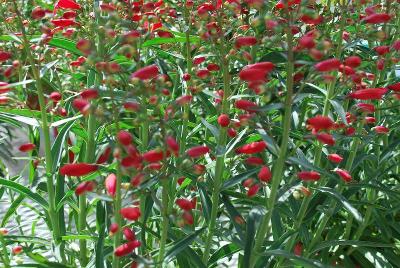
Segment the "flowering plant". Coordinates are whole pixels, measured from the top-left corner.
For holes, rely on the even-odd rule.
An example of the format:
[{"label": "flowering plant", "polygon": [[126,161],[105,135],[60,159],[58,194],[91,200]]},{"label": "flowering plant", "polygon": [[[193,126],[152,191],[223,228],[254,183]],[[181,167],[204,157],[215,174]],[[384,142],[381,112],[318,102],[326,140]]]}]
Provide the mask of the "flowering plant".
[{"label": "flowering plant", "polygon": [[[1,165],[0,195],[11,203],[5,206],[0,229],[1,262],[4,267],[221,267],[229,261],[229,266],[247,267],[330,267],[397,267],[399,262],[399,183],[400,157],[398,148],[400,80],[394,73],[400,58],[400,1],[286,1],[271,2],[260,0],[116,0],[98,1],[58,0],[51,4],[47,1],[5,0],[0,7],[3,23],[0,28],[0,119],[6,126],[26,129],[28,140],[17,147],[27,166],[13,177],[7,165]],[[25,206],[34,212],[32,218],[24,219],[18,210]],[[27,234],[21,226],[27,220],[34,223]],[[45,232],[37,233],[36,222],[42,223]]]}]

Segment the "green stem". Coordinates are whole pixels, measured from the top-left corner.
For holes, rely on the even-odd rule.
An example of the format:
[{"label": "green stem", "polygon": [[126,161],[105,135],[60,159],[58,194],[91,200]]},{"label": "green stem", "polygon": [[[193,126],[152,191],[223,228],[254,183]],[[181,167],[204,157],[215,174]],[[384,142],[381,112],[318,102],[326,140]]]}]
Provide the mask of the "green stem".
[{"label": "green stem", "polygon": [[[212,201],[212,206],[210,218],[208,226],[208,232],[206,240],[205,247],[203,255],[203,261],[205,265],[207,265],[211,250],[213,236],[215,231],[216,224],[219,205],[220,195],[220,191],[222,183],[223,177],[223,172],[225,168],[225,154],[223,153],[218,155],[217,155],[215,171],[213,184]],[[225,56],[225,49],[221,44],[221,63],[223,71],[223,93],[222,108],[221,113],[226,115],[229,111],[229,107],[228,98],[230,95],[230,83],[229,64],[229,60]],[[217,150],[224,148],[226,146],[227,138],[227,130],[223,127],[219,127],[219,137],[217,146]]]},{"label": "green stem", "polygon": [[268,235],[270,231],[269,224],[272,216],[272,212],[276,202],[279,186],[283,177],[283,174],[288,146],[290,129],[293,95],[293,79],[294,65],[293,42],[293,37],[290,27],[292,16],[286,8],[286,13],[288,20],[288,27],[286,27],[287,50],[288,48],[286,72],[287,70],[286,89],[286,96],[284,113],[283,124],[283,131],[279,155],[276,164],[274,165],[271,190],[270,192],[270,196],[265,198],[266,204],[267,212],[263,218],[256,236],[253,252],[250,263],[250,268],[254,267],[257,261],[265,239]]},{"label": "green stem", "polygon": [[162,190],[162,215],[161,232],[160,247],[159,251],[158,260],[159,267],[162,267],[165,255],[165,248],[167,239],[169,224],[168,206],[169,202],[169,184],[168,180],[166,178],[162,179],[161,178]]},{"label": "green stem", "polygon": [[6,245],[5,240],[2,234],[0,234],[0,242],[2,246],[2,258],[4,263],[4,268],[11,268],[10,263],[10,258],[9,258],[7,249]]},{"label": "green stem", "polygon": [[51,151],[51,146],[49,124],[48,125],[46,106],[44,91],[41,81],[40,73],[33,56],[30,48],[30,44],[27,38],[25,29],[22,22],[22,17],[15,0],[13,2],[18,23],[22,34],[23,42],[24,49],[31,67],[37,90],[38,98],[40,107],[41,121],[42,131],[43,129],[45,152],[45,166],[47,182],[48,199],[49,207],[49,212],[50,220],[53,231],[53,237],[57,245],[61,242],[57,214],[55,208],[55,191],[53,179],[53,169],[52,171],[53,161]]}]

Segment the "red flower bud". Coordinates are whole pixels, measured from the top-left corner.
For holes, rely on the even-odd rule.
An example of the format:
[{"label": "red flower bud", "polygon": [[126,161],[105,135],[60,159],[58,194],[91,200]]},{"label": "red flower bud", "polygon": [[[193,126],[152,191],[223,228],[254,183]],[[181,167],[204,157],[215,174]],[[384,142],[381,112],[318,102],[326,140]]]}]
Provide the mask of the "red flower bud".
[{"label": "red flower bud", "polygon": [[324,144],[331,146],[333,146],[335,144],[335,140],[331,134],[325,133],[317,133],[316,136],[317,140]]},{"label": "red flower bud", "polygon": [[92,181],[87,181],[79,184],[75,190],[75,194],[79,196],[80,195],[84,194],[84,193],[93,191],[96,185],[96,183]]},{"label": "red flower bud", "polygon": [[388,128],[384,126],[377,126],[373,128],[376,133],[379,134],[385,134],[389,132],[390,131],[389,128]]},{"label": "red flower bud", "polygon": [[349,182],[353,179],[352,178],[348,171],[347,170],[339,169],[338,168],[334,170],[344,181]]},{"label": "red flower bud", "polygon": [[153,64],[153,65],[148,66],[140,69],[135,72],[131,75],[131,78],[138,78],[141,80],[153,79],[154,78],[159,74],[159,70],[157,66],[158,65]]},{"label": "red flower bud", "polygon": [[208,153],[209,153],[210,149],[206,146],[196,146],[187,150],[186,153],[189,157],[196,158],[200,157]]},{"label": "red flower bud", "polygon": [[113,197],[115,196],[117,184],[117,178],[115,174],[109,174],[105,180],[105,187],[107,191],[108,194]]},{"label": "red flower bud", "polygon": [[[0,62],[2,62],[6,61],[11,58],[12,54],[8,52],[2,51],[0,49]],[[3,81],[2,83],[4,83]]]},{"label": "red flower bud", "polygon": [[369,124],[375,124],[376,123],[376,119],[373,117],[365,117],[366,123]]},{"label": "red flower bud", "polygon": [[127,227],[126,227],[123,229],[123,233],[126,239],[126,240],[130,241],[134,241],[136,238],[135,233],[132,231],[133,230]]},{"label": "red flower bud", "polygon": [[245,164],[251,165],[255,165],[255,166],[259,165],[263,165],[264,162],[262,158],[258,157],[250,157],[248,158],[247,158],[245,162],[247,163]]},{"label": "red flower bud", "polygon": [[9,84],[5,82],[0,82],[0,94],[6,93],[6,92],[10,91]]},{"label": "red flower bud", "polygon": [[382,99],[383,95],[388,91],[386,88],[372,88],[368,89],[363,89],[355,91],[349,94],[349,97],[353,99],[368,100],[377,100]]},{"label": "red flower bud", "polygon": [[112,223],[109,228],[109,231],[111,235],[115,234],[119,229],[119,227],[117,223]]},{"label": "red flower bud", "polygon": [[60,101],[62,97],[62,95],[58,92],[52,92],[49,97],[50,97],[51,100],[56,103]]},{"label": "red flower bud", "polygon": [[352,67],[353,68],[357,68],[361,63],[361,58],[357,56],[351,56],[347,58],[346,58],[344,62],[345,65],[348,66]]},{"label": "red flower bud", "polygon": [[260,142],[254,142],[245,145],[236,149],[236,153],[241,154],[253,154],[258,153],[263,151],[267,148],[267,144],[263,141],[258,141]]},{"label": "red flower bud", "polygon": [[336,70],[338,70],[341,64],[340,60],[336,59],[329,59],[320,62],[314,65],[315,69],[318,71],[322,72],[326,72]]},{"label": "red flower bud", "polygon": [[253,185],[248,189],[247,194],[248,197],[254,197],[258,192],[260,188],[260,185],[259,184],[255,184]]},{"label": "red flower bud", "polygon": [[129,132],[122,130],[120,130],[117,135],[118,142],[123,145],[126,146],[130,145],[131,144],[133,140],[132,136]]},{"label": "red flower bud", "polygon": [[239,49],[244,46],[252,46],[257,44],[257,38],[252,36],[244,36],[236,38],[235,43],[235,47]]},{"label": "red flower bud", "polygon": [[111,148],[109,147],[108,146],[102,154],[101,154],[96,162],[96,164],[102,164],[106,162],[109,158],[111,154]]},{"label": "red flower bud", "polygon": [[193,209],[194,207],[191,201],[190,200],[181,198],[182,199],[177,199],[175,202],[182,210],[189,211]]},{"label": "red flower bud", "polygon": [[383,13],[375,13],[363,18],[362,22],[363,21],[369,24],[374,24],[385,23],[391,20],[391,16],[389,14]]},{"label": "red flower bud", "polygon": [[235,106],[236,108],[250,112],[255,112],[258,107],[259,106],[255,103],[248,100],[236,100],[235,102]]},{"label": "red flower bud", "polygon": [[64,9],[71,9],[78,10],[82,7],[73,0],[60,0],[56,3],[55,8],[55,9],[59,8]]},{"label": "red flower bud", "polygon": [[334,124],[334,123],[329,117],[325,116],[318,115],[316,116],[307,120],[307,124],[313,129],[318,132],[318,131],[323,130],[328,130],[333,128]]},{"label": "red flower bud", "polygon": [[140,241],[135,240],[121,245],[115,249],[114,254],[115,256],[122,257],[127,255],[133,252],[133,250],[141,245]]},{"label": "red flower bud", "polygon": [[303,247],[302,243],[300,242],[296,243],[296,244],[294,248],[294,254],[298,256],[301,256],[302,255]]},{"label": "red flower bud", "polygon": [[81,163],[75,163],[71,164],[66,164],[62,167],[60,169],[60,174],[66,176],[83,176],[96,171],[98,170],[98,166],[93,164]]},{"label": "red flower bud", "polygon": [[269,168],[270,167],[264,166],[260,169],[260,170],[258,174],[259,181],[260,180],[264,182],[269,182],[271,179],[272,178],[272,174]]},{"label": "red flower bud", "polygon": [[90,107],[90,103],[86,100],[81,98],[78,98],[74,99],[72,104],[74,108],[75,108],[81,112],[82,114],[86,114]]},{"label": "red flower bud", "polygon": [[31,13],[31,17],[35,20],[39,20],[43,18],[46,14],[45,10],[38,6],[33,9]]},{"label": "red flower bud", "polygon": [[147,152],[143,154],[143,159],[147,162],[152,163],[161,161],[164,157],[164,155],[163,151],[159,150],[160,149],[156,149]]},{"label": "red flower bud", "polygon": [[328,158],[330,161],[338,164],[338,163],[342,162],[343,159],[344,158],[337,154],[330,154],[329,153]]},{"label": "red flower bud", "polygon": [[24,152],[29,152],[35,149],[36,147],[36,145],[32,143],[28,143],[24,144],[19,147],[19,151]]},{"label": "red flower bud", "polygon": [[188,211],[184,211],[184,213],[182,215],[183,221],[184,219],[185,224],[189,225],[193,225],[194,221],[192,214]]},{"label": "red flower bud", "polygon": [[359,103],[356,105],[362,112],[369,113],[373,113],[375,110],[375,106],[373,104],[365,103]]},{"label": "red flower bud", "polygon": [[120,211],[121,216],[126,219],[131,221],[135,221],[139,219],[141,215],[140,209],[137,207],[125,207],[127,208],[122,208]]},{"label": "red flower bud", "polygon": [[219,125],[222,127],[227,127],[229,125],[230,121],[230,120],[229,116],[225,114],[221,114],[218,118],[217,120]]},{"label": "red flower bud", "polygon": [[398,82],[398,83],[387,86],[388,89],[395,91],[400,91],[400,82]]},{"label": "red flower bud", "polygon": [[76,20],[70,19],[55,19],[51,20],[51,23],[55,25],[57,27],[58,27],[62,28],[71,26],[77,24],[75,21]]},{"label": "red flower bud", "polygon": [[239,76],[241,80],[249,82],[256,81],[266,81],[266,75],[270,72],[271,72],[275,65],[270,62],[261,62],[254,64],[245,66],[239,73]]},{"label": "red flower bud", "polygon": [[98,95],[98,90],[96,89],[87,89],[83,91],[80,94],[83,99],[89,100],[98,98],[99,94]]},{"label": "red flower bud", "polygon": [[304,181],[318,181],[320,178],[320,173],[319,173],[315,171],[302,171],[297,173],[298,178]]},{"label": "red flower bud", "polygon": [[13,246],[12,251],[13,255],[17,255],[21,253],[23,250],[22,246],[18,245],[14,247]]},{"label": "red flower bud", "polygon": [[176,141],[174,137],[170,136],[169,135],[166,139],[166,143],[170,151],[172,151],[172,154],[173,152],[175,156],[178,156],[179,150],[179,145]]}]

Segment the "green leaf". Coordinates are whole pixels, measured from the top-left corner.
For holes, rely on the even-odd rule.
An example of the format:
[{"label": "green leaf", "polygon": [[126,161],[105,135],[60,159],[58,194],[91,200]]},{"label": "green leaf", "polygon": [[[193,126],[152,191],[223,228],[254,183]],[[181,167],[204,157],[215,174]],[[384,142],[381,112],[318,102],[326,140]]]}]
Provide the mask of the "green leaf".
[{"label": "green leaf", "polygon": [[78,49],[76,47],[76,42],[72,41],[71,40],[58,37],[53,37],[49,43],[48,44],[48,45],[66,50],[78,56],[83,56],[82,52]]},{"label": "green leaf", "polygon": [[259,171],[259,168],[255,168],[255,169],[250,170],[235,176],[231,178],[224,182],[223,187],[222,185],[221,191],[226,190],[240,183],[244,180],[248,178],[254,174]]},{"label": "green leaf", "polygon": [[341,120],[344,124],[348,125],[346,117],[346,113],[342,105],[338,102],[334,100],[330,100],[330,102],[335,110],[337,114],[338,114],[341,119]]},{"label": "green leaf", "polygon": [[165,257],[165,263],[167,263],[171,261],[174,257],[184,250],[189,247],[192,242],[196,239],[198,235],[202,233],[205,228],[202,228],[180,240],[175,242],[172,247],[167,253]]},{"label": "green leaf", "polygon": [[324,264],[323,264],[318,261],[299,256],[293,254],[283,250],[270,250],[265,252],[261,255],[270,256],[278,256],[283,257],[291,261],[295,264],[302,265],[305,267],[310,268],[326,268],[331,267],[331,266]]},{"label": "green leaf", "polygon": [[253,254],[253,249],[254,239],[256,232],[256,223],[261,216],[262,213],[260,209],[256,207],[252,209],[249,213],[247,220],[246,231],[246,235],[243,259],[241,267],[244,268],[250,267],[250,263],[251,257]]},{"label": "green leaf", "polygon": [[206,120],[202,118],[200,118],[202,123],[208,128],[213,135],[217,141],[219,138],[219,132],[218,127],[215,127],[217,126],[211,124]]},{"label": "green leaf", "polygon": [[2,185],[12,190],[21,194],[23,194],[28,198],[36,202],[40,205],[47,211],[49,206],[46,200],[40,195],[31,191],[31,190],[24,186],[13,181],[8,180],[0,178],[0,185]]},{"label": "green leaf", "polygon": [[5,238],[5,240],[14,242],[23,243],[28,243],[37,244],[48,245],[52,242],[47,239],[42,238],[33,236],[14,235],[7,235],[3,237]]},{"label": "green leaf", "polygon": [[[159,37],[161,38],[155,38],[145,41],[142,45],[142,47],[147,47],[155,45],[167,44],[180,43],[185,43],[186,41],[186,37],[181,37],[167,38],[163,38]],[[198,37],[190,37],[190,42],[192,43],[196,43],[200,41],[200,38]]]},{"label": "green leaf", "polygon": [[355,209],[345,197],[335,190],[331,188],[325,187],[321,187],[319,188],[313,188],[316,190],[321,192],[330,194],[332,196],[340,202],[354,217],[357,221],[361,222],[363,221],[362,217],[360,213],[357,209]]},{"label": "green leaf", "polygon": [[216,265],[219,260],[229,257],[236,253],[240,251],[241,249],[240,247],[233,243],[229,243],[231,244],[227,244],[218,249],[210,258],[209,262],[209,266]]},{"label": "green leaf", "polygon": [[6,225],[8,220],[11,216],[15,214],[17,209],[22,202],[24,200],[25,196],[24,194],[20,194],[17,199],[15,199],[7,211],[3,216],[2,222],[1,223],[1,227],[3,227]]},{"label": "green leaf", "polygon": [[56,140],[55,140],[51,149],[51,154],[53,157],[53,162],[52,169],[53,173],[55,173],[60,165],[60,161],[61,159],[64,146],[64,142],[68,135],[69,131],[75,122],[75,120],[68,122],[62,129],[57,136]]},{"label": "green leaf", "polygon": [[390,248],[394,247],[394,245],[381,243],[370,241],[347,240],[346,240],[333,240],[329,241],[324,241],[319,244],[313,249],[311,253],[314,253],[321,250],[322,249],[337,246],[352,246],[363,247],[384,248]]}]

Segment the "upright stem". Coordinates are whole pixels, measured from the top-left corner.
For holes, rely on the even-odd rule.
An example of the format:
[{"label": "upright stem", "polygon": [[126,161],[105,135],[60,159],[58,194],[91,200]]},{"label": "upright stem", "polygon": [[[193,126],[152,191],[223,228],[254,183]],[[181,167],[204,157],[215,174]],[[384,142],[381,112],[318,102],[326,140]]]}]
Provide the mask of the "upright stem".
[{"label": "upright stem", "polygon": [[6,245],[5,240],[2,234],[0,234],[0,240],[2,251],[2,259],[4,266],[4,268],[11,268],[10,263],[10,258],[9,258],[7,249]]},{"label": "upright stem", "polygon": [[[213,236],[215,231],[216,224],[220,198],[220,191],[222,183],[223,176],[223,172],[225,167],[225,153],[220,153],[222,154],[217,155],[215,171],[213,184],[212,201],[212,206],[210,218],[208,226],[208,232],[206,240],[205,247],[203,255],[203,261],[205,265],[207,265],[211,249]],[[223,91],[222,108],[221,113],[226,115],[229,111],[229,107],[228,98],[230,95],[230,84],[229,63],[229,59],[225,57],[225,48],[222,44],[220,48],[221,58],[221,62],[223,73]],[[222,150],[226,146],[227,138],[227,129],[220,126],[219,131],[219,137],[217,146],[217,150]]]},{"label": "upright stem", "polygon": [[163,266],[164,257],[165,253],[165,247],[167,239],[169,224],[168,205],[170,200],[169,199],[169,183],[167,179],[162,177],[161,181],[162,187],[162,206],[161,211],[162,215],[161,232],[160,246],[158,258],[158,263],[159,267]]},{"label": "upright stem", "polygon": [[33,56],[30,48],[30,44],[27,38],[25,29],[22,20],[21,14],[18,8],[17,4],[15,0],[13,0],[13,3],[17,17],[17,20],[22,34],[23,44],[24,49],[29,61],[35,81],[39,101],[42,127],[44,137],[45,155],[45,166],[47,182],[48,199],[50,220],[53,231],[53,237],[57,245],[61,242],[57,214],[55,208],[55,191],[53,179],[53,172],[52,168],[53,164],[53,161],[51,153],[51,149],[50,132],[47,117],[46,105],[43,87],[41,81],[40,72],[37,66]]},{"label": "upright stem", "polygon": [[263,218],[256,236],[255,241],[254,248],[250,263],[250,268],[254,267],[257,261],[265,239],[268,235],[270,230],[269,225],[274,207],[276,202],[279,186],[283,177],[284,166],[288,147],[290,129],[292,108],[293,90],[294,55],[293,52],[293,36],[290,27],[292,19],[292,16],[286,6],[285,10],[288,21],[288,26],[286,27],[287,51],[287,63],[286,70],[287,74],[286,85],[286,96],[284,113],[283,124],[282,122],[283,130],[280,151],[278,158],[273,170],[272,184],[271,189],[270,196],[265,198],[266,204],[267,212]]}]

